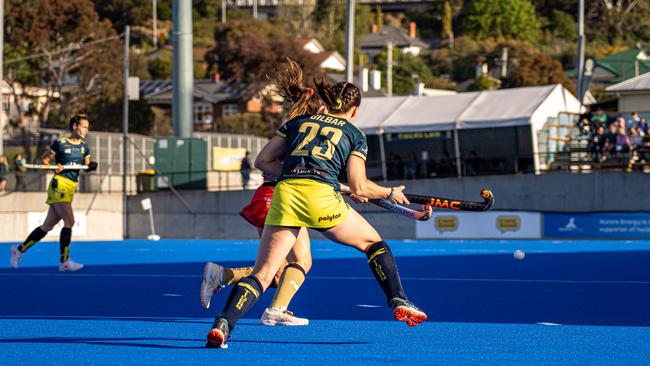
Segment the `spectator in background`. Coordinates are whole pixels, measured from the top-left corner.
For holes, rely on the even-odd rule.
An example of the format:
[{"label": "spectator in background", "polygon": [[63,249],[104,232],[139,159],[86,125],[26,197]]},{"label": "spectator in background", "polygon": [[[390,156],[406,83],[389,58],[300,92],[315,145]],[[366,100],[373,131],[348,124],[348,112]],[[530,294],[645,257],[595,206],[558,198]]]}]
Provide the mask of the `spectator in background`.
[{"label": "spectator in background", "polygon": [[631,145],[630,140],[626,133],[625,127],[618,127],[618,133],[616,136],[616,142],[615,147],[616,155],[619,159],[623,160],[629,157],[631,149]]},{"label": "spectator in background", "polygon": [[416,153],[412,151],[411,153],[410,151],[408,158],[405,162],[404,164],[403,175],[403,179],[407,180],[408,179],[416,179],[417,165],[418,163]]},{"label": "spectator in background", "polygon": [[26,186],[24,182],[24,174],[26,170],[24,166],[26,160],[22,154],[17,154],[14,158],[14,162],[16,182],[16,186],[15,191],[26,191]]},{"label": "spectator in background", "polygon": [[472,150],[469,155],[470,156],[466,159],[465,166],[465,170],[466,170],[465,174],[468,176],[473,176],[477,174],[479,167],[480,162],[479,159],[478,155],[476,151]]},{"label": "spectator in background", "polygon": [[638,125],[640,121],[640,117],[638,113],[637,112],[633,112],[631,115],[631,117],[627,122],[626,129],[629,130]]},{"label": "spectator in background", "polygon": [[605,136],[605,130],[603,126],[600,126],[592,136],[588,149],[592,156],[592,160],[595,162],[601,162],[603,154],[603,149],[606,141]]},{"label": "spectator in background", "polygon": [[607,116],[604,112],[602,108],[600,108],[596,110],[596,111],[591,117],[591,130],[593,131],[597,129],[598,127],[606,125],[608,121],[608,117]]},{"label": "spectator in background", "polygon": [[246,151],[241,163],[240,171],[242,178],[242,182],[243,190],[245,190],[248,183],[250,179],[251,167],[249,160],[249,153],[250,152]]},{"label": "spectator in background", "polygon": [[9,170],[9,166],[7,162],[7,158],[4,155],[0,155],[0,192],[6,191],[6,187]]},{"label": "spectator in background", "polygon": [[645,118],[641,118],[637,126],[637,128],[638,126],[645,136],[646,135],[648,134],[649,127],[647,122]]},{"label": "spectator in background", "polygon": [[637,126],[630,128],[630,139],[631,147],[633,151],[637,151],[639,149],[643,146],[644,134],[638,126]]},{"label": "spectator in background", "polygon": [[451,176],[453,173],[453,164],[449,154],[446,150],[442,152],[442,157],[439,163],[437,173],[438,176]]}]

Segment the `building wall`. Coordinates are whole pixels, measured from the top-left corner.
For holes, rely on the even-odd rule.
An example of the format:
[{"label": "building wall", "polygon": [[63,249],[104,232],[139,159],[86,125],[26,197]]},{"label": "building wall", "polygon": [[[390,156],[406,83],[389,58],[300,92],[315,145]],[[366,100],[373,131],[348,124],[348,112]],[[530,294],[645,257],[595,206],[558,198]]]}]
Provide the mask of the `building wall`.
[{"label": "building wall", "polygon": [[645,94],[624,94],[620,96],[619,101],[619,112],[623,113],[642,112],[650,112],[650,92]]},{"label": "building wall", "polygon": [[[123,230],[122,225],[123,213],[122,196],[118,193],[110,194],[106,193],[95,195],[88,193],[77,193],[74,198],[73,207],[76,217],[77,224],[73,229],[73,240],[118,240],[123,238]],[[26,237],[38,224],[38,217],[45,214],[49,207],[45,204],[46,196],[45,192],[31,193],[24,193],[20,192],[0,197],[0,242],[16,242],[23,241]],[[55,229],[51,231],[45,240],[58,240],[59,230]],[[86,210],[90,207],[92,208],[86,216]]]},{"label": "building wall", "polygon": [[[405,182],[408,192],[480,201],[479,193],[482,188],[490,188],[496,197],[495,210],[550,212],[650,211],[650,196],[647,191],[650,176],[639,173],[600,172],[591,174],[558,173],[541,175],[515,175],[465,178],[461,180],[454,178],[412,181]],[[189,209],[171,192],[158,192],[129,197],[129,236],[135,238],[142,238],[150,234],[148,213],[141,211],[140,200],[149,196],[153,203],[156,233],[167,238],[256,239],[257,232],[239,216],[239,210],[250,200],[253,190],[225,192],[184,191],[180,192]],[[361,212],[383,237],[391,239],[406,239],[415,237],[415,221],[405,219],[372,205],[365,206],[353,204],[354,208]],[[320,235],[314,232],[315,238]]]}]

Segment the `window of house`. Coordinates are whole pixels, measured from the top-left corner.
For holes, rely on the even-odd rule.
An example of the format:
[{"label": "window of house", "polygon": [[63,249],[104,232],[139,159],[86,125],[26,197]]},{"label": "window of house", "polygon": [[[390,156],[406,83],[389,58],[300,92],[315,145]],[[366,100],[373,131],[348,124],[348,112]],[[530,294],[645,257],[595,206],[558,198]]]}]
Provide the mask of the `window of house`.
[{"label": "window of house", "polygon": [[239,112],[236,104],[224,104],[223,107],[223,116],[229,116],[237,114]]},{"label": "window of house", "polygon": [[194,124],[211,124],[213,121],[213,106],[210,104],[194,104]]}]

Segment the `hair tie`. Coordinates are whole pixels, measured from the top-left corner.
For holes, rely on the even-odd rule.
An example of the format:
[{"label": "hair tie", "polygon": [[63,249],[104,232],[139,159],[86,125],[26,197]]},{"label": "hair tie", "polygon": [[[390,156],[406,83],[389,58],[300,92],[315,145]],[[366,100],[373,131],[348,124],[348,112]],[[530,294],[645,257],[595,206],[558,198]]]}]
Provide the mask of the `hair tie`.
[{"label": "hair tie", "polygon": [[341,110],[342,108],[342,100],[340,98],[336,98],[336,103],[337,103],[335,107],[333,108],[336,110]]},{"label": "hair tie", "polygon": [[308,88],[307,90],[307,94],[310,96],[312,96],[315,92],[316,91],[312,88]]}]

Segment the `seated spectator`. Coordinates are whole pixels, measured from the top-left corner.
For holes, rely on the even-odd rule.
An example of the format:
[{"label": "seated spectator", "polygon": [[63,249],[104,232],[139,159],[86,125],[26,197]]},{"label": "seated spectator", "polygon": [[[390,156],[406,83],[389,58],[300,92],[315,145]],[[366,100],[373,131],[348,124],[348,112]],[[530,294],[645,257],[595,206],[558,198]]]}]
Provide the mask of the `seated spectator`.
[{"label": "seated spectator", "polygon": [[637,150],[643,146],[644,134],[638,126],[637,126],[630,128],[630,141],[632,150],[636,151]]},{"label": "seated spectator", "polygon": [[637,112],[633,112],[630,119],[627,122],[626,126],[625,126],[628,131],[639,124],[640,120],[639,114]]},{"label": "seated spectator", "polygon": [[618,133],[616,136],[615,152],[617,157],[622,160],[628,159],[631,149],[631,145],[630,140],[626,133],[625,127],[618,127]]},{"label": "seated spectator", "polygon": [[591,117],[591,119],[592,131],[596,130],[599,126],[603,126],[607,124],[608,120],[607,116],[604,112],[602,108],[600,108],[596,110],[596,111]]},{"label": "seated spectator", "polygon": [[638,126],[645,136],[646,135],[648,134],[649,127],[647,122],[645,118],[641,118],[637,126],[637,128]]}]

